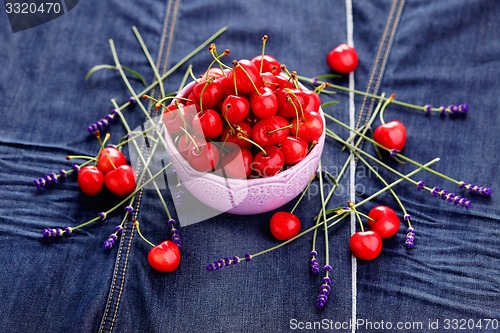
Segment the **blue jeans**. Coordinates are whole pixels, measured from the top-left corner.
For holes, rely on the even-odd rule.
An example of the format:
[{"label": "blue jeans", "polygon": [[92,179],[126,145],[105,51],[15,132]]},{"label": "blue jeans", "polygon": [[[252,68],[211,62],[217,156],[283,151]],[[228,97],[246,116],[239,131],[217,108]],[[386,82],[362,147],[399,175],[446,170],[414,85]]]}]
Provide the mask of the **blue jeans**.
[{"label": "blue jeans", "polygon": [[[277,244],[267,227],[273,212],[252,216],[221,215],[181,229],[183,245],[181,266],[172,274],[154,272],[147,263],[148,244],[140,240],[130,220],[125,225],[125,232],[111,251],[101,246],[123,215],[118,214],[74,232],[73,236],[46,240],[40,235],[43,228],[73,226],[94,217],[120,200],[105,192],[90,198],[80,192],[75,176],[37,191],[32,180],[71,165],[65,155],[95,154],[99,144],[85,128],[111,111],[111,97],[123,105],[130,95],[116,71],[98,71],[85,81],[85,73],[96,64],[114,64],[107,40],[112,37],[123,65],[132,68],[152,82],[155,78],[130,28],[137,26],[160,70],[164,72],[225,24],[230,29],[216,41],[219,50],[231,48],[230,59],[249,58],[260,53],[260,37],[270,35],[266,51],[306,78],[330,72],[324,59],[331,48],[352,39],[361,61],[354,75],[335,79],[336,83],[372,93],[396,93],[396,99],[419,105],[470,104],[467,116],[443,116],[392,105],[385,111],[385,120],[401,119],[409,130],[405,154],[423,163],[441,156],[441,161],[433,168],[458,179],[500,189],[497,151],[500,146],[498,105],[500,6],[494,1],[355,1],[318,1],[298,3],[279,1],[183,1],[177,0],[140,2],[116,1],[81,1],[72,11],[46,24],[13,34],[5,18],[0,27],[0,107],[3,120],[0,124],[0,262],[4,265],[0,273],[0,327],[3,332],[283,332],[300,330],[346,332],[416,331],[431,332],[454,331],[494,332],[500,319],[499,200],[496,192],[489,198],[471,195],[431,173],[422,172],[413,178],[471,198],[474,206],[469,210],[441,201],[405,182],[395,187],[416,228],[415,248],[405,248],[406,227],[383,243],[383,252],[374,262],[353,261],[348,244],[355,221],[346,220],[328,232],[332,288],[326,308],[320,312],[314,307],[322,279],[308,273],[312,234],[247,263],[207,273],[205,266],[216,259],[260,251]],[[154,191],[146,190],[135,210],[144,234],[156,244],[168,237],[165,213]],[[359,201],[382,188],[379,180],[358,162],[357,172],[347,173],[329,207],[344,205],[349,198]],[[350,125],[363,125],[375,104],[372,100],[342,94],[322,96],[323,102],[337,100],[340,104],[324,109]],[[334,140],[327,140],[322,166],[336,173],[348,156]],[[307,229],[320,208],[320,196],[311,192],[295,211]],[[399,206],[387,192],[360,208],[365,214],[375,205]],[[203,72],[211,58],[206,50],[191,59],[196,74]],[[140,125],[145,118],[137,106],[123,111],[132,127]],[[166,80],[167,91],[176,90],[187,65]],[[318,262],[324,266],[324,237],[321,229],[317,241]],[[115,143],[126,133],[117,123],[108,128]],[[391,165],[405,174],[415,169],[410,163]],[[390,183],[398,178],[381,167],[377,168]],[[327,126],[346,138],[348,133],[329,121]],[[140,81],[132,80],[135,90],[142,89]],[[370,152],[374,149],[366,142],[363,147]],[[293,201],[282,209],[292,209]]]}]

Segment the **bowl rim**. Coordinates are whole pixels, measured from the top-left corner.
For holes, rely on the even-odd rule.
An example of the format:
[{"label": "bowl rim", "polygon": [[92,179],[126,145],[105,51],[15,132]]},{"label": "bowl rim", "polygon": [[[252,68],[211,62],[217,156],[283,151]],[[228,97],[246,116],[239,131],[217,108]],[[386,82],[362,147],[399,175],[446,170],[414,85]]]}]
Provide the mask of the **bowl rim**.
[{"label": "bowl rim", "polygon": [[[188,163],[181,155],[176,146],[173,140],[166,129],[165,130],[166,141],[175,156],[179,156],[184,167],[189,168],[190,173],[205,179],[219,183],[223,180],[230,183],[232,188],[241,185],[248,187],[255,186],[268,183],[274,179],[290,177],[297,170],[298,170],[307,164],[319,154],[318,158],[320,159],[322,154],[326,133],[326,121],[324,115],[324,111],[320,105],[318,112],[320,115],[324,124],[322,133],[317,143],[308,153],[305,158],[298,163],[280,171],[275,175],[270,177],[250,178],[243,179],[227,178],[211,173],[198,171],[192,168]],[[182,88],[177,94],[176,97],[187,97],[194,86],[197,82],[193,80]],[[310,90],[303,86],[299,81],[299,86],[301,90]],[[174,103],[175,99],[171,101]]]}]

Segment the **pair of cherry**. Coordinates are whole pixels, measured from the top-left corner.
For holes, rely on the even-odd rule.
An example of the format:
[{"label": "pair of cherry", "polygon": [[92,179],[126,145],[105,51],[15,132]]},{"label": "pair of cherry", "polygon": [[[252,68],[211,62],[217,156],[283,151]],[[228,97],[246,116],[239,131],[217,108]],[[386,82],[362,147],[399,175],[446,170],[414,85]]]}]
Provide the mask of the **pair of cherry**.
[{"label": "pair of cherry", "polygon": [[373,260],[381,253],[382,247],[382,239],[390,238],[396,234],[400,227],[400,221],[395,211],[386,206],[376,206],[368,213],[368,225],[370,226],[370,230],[355,232],[350,239],[350,248],[353,255],[362,260]]},{"label": "pair of cherry", "polygon": [[[221,163],[228,176],[236,178],[247,177],[267,177],[274,176],[286,165],[293,165],[300,162],[307,154],[310,148],[320,137],[324,128],[322,119],[318,112],[320,105],[319,97],[316,92],[299,90],[297,83],[292,80],[280,75],[282,66],[276,59],[269,55],[255,57],[251,60],[244,59],[233,62],[233,68],[224,70],[210,68],[194,86],[188,97],[188,102],[177,101],[166,108],[164,116],[164,122],[171,136],[176,139],[178,150],[194,169],[204,172],[216,170]],[[238,150],[223,148],[213,142],[232,143]],[[237,168],[233,162],[238,154],[242,157],[244,167]],[[188,105],[195,105],[196,112],[188,112]],[[243,168],[244,173],[236,171]]]},{"label": "pair of cherry", "polygon": [[97,159],[97,165],[85,166],[80,169],[78,175],[78,183],[82,191],[88,195],[95,195],[100,192],[104,185],[113,193],[120,196],[124,196],[133,192],[136,186],[135,174],[133,168],[128,164],[125,156],[117,148],[107,147],[101,151]]}]

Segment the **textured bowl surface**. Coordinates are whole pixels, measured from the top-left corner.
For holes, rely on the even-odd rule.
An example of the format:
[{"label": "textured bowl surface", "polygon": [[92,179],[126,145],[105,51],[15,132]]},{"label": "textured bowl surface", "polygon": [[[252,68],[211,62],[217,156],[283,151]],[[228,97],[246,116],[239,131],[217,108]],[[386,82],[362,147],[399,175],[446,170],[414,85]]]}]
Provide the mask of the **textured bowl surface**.
[{"label": "textured bowl surface", "polygon": [[[303,191],[317,170],[323,149],[325,138],[325,130],[318,143],[301,162],[280,172],[272,177],[242,180],[238,179],[225,178],[215,174],[197,172],[189,164],[179,153],[170,135],[166,134],[166,140],[170,149],[169,153],[173,167],[182,183],[191,194],[206,205],[219,211],[242,215],[249,215],[267,212],[278,208],[289,202]],[[192,82],[179,92],[179,96],[187,96],[196,82]],[[322,108],[319,109],[324,124],[326,125]]]}]

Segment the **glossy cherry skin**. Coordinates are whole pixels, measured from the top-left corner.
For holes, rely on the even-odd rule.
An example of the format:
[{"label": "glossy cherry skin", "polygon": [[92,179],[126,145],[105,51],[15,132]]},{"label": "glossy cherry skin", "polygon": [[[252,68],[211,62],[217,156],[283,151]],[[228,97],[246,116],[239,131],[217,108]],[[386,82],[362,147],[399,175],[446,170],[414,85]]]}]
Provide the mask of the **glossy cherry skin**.
[{"label": "glossy cherry skin", "polygon": [[261,62],[263,62],[262,67],[262,73],[268,72],[273,74],[274,75],[279,75],[281,72],[281,64],[275,58],[271,56],[266,54],[263,58],[261,54],[253,58],[251,61],[260,71]]},{"label": "glossy cherry skin", "polygon": [[283,153],[284,157],[284,161],[286,165],[293,165],[299,162],[304,159],[307,154],[308,150],[308,145],[306,141],[300,138],[296,138],[292,136],[288,136],[282,141],[281,145],[281,149]]},{"label": "glossy cherry skin", "polygon": [[255,91],[254,84],[257,88],[261,85],[259,69],[248,59],[243,59],[238,61],[238,65],[236,66],[229,72],[228,77],[229,82],[234,82],[234,76],[236,76],[236,85],[238,94],[248,94]]},{"label": "glossy cherry skin", "polygon": [[274,146],[269,146],[264,148],[266,155],[261,151],[255,155],[253,161],[251,165],[252,171],[255,171],[258,176],[263,177],[270,177],[275,175],[281,170],[284,165],[284,157],[282,151],[278,147]]},{"label": "glossy cherry skin", "polygon": [[391,150],[395,149],[400,152],[404,147],[406,142],[406,129],[404,125],[400,121],[394,120],[378,126],[374,132],[374,140],[381,145]]},{"label": "glossy cherry skin", "polygon": [[246,138],[250,139],[251,127],[247,123],[243,122],[233,126],[234,131],[228,126],[224,128],[221,137],[221,142],[232,143],[244,148],[250,149],[253,146],[252,143],[246,140],[239,137],[238,138],[238,134]]},{"label": "glossy cherry skin", "polygon": [[249,101],[246,97],[234,95],[229,95],[223,100],[221,109],[222,111],[222,115],[228,123],[232,124],[236,124],[242,122],[246,119],[250,112],[250,105]]},{"label": "glossy cherry skin", "polygon": [[186,160],[188,151],[195,147],[197,145],[204,145],[206,141],[204,139],[197,135],[191,135],[191,137],[190,137],[186,134],[178,138],[177,143],[177,147],[180,154],[181,154]]},{"label": "glossy cherry skin", "polygon": [[181,127],[185,127],[191,123],[195,110],[194,106],[190,106],[188,107],[182,104],[178,104],[178,107],[174,104],[170,104],[164,112],[163,115],[163,120],[169,134],[173,137],[184,133]]},{"label": "glossy cherry skin", "polygon": [[304,97],[304,102],[303,106],[304,112],[309,112],[313,111],[318,112],[321,105],[321,101],[319,95],[315,92],[311,90],[306,90],[301,93]]},{"label": "glossy cherry skin", "polygon": [[[288,136],[290,132],[290,128],[282,128],[288,125],[288,121],[282,117],[278,116],[274,116],[272,117],[263,119],[256,123],[252,129],[251,133],[251,137],[253,141],[262,147],[279,144]],[[275,130],[278,131],[271,132]]]},{"label": "glossy cherry skin", "polygon": [[95,195],[100,192],[103,186],[104,182],[104,176],[102,172],[96,167],[92,166],[84,166],[79,170],[78,177],[78,183],[82,191],[86,194],[91,196]]},{"label": "glossy cherry skin", "polygon": [[372,260],[376,258],[381,252],[382,248],[382,239],[379,234],[371,230],[363,231],[357,232],[352,235],[350,239],[350,248],[353,255],[359,259],[366,260]]},{"label": "glossy cherry skin", "polygon": [[276,239],[281,241],[288,240],[298,235],[300,231],[301,225],[300,219],[295,215],[291,213],[287,212],[276,212],[272,217],[270,223],[270,230],[272,234]]},{"label": "glossy cherry skin", "polygon": [[341,44],[329,52],[326,58],[327,64],[332,70],[343,74],[347,74],[354,71],[357,67],[358,63],[358,57],[357,53],[354,48],[346,44]]},{"label": "glossy cherry skin", "polygon": [[215,171],[219,165],[220,157],[220,153],[218,148],[214,144],[210,142],[206,142],[206,144],[198,146],[198,148],[193,148],[188,151],[187,156],[187,160],[192,168],[200,172],[206,172]]},{"label": "glossy cherry skin", "polygon": [[298,89],[289,90],[285,89],[277,92],[278,108],[277,114],[284,117],[289,118],[296,118],[297,112],[301,116],[303,111],[305,111],[303,106],[305,105],[306,99],[304,92]]},{"label": "glossy cherry skin", "polygon": [[[298,137],[304,139],[307,143],[311,143],[318,140],[321,136],[323,132],[324,128],[323,121],[320,114],[316,112],[308,112],[304,114],[304,120],[301,116],[299,119],[298,132]],[[292,134],[296,134],[296,126],[297,122],[295,118],[292,121],[292,126],[290,130]]]},{"label": "glossy cherry skin", "polygon": [[382,239],[385,239],[394,236],[398,231],[400,227],[400,221],[395,211],[390,208],[386,206],[376,206],[370,211],[368,215],[371,219],[368,219],[368,224],[370,227],[370,229],[374,231],[380,235]]},{"label": "glossy cherry skin", "polygon": [[253,158],[253,154],[248,149],[244,148],[234,149],[229,153],[224,153],[222,158],[221,165],[222,170],[223,168],[224,175],[230,178],[241,179],[246,179],[250,175],[252,170],[251,165]]},{"label": "glossy cherry skin", "polygon": [[116,167],[127,164],[127,160],[124,154],[115,148],[107,147],[100,153],[98,158],[97,167],[103,174],[105,174],[112,170]]},{"label": "glossy cherry skin", "polygon": [[257,92],[252,93],[250,96],[250,107],[252,111],[255,116],[262,119],[271,117],[275,115],[278,109],[278,103],[277,98],[274,92],[270,88],[266,87],[259,87]]},{"label": "glossy cherry skin", "polygon": [[151,249],[148,254],[148,262],[153,269],[160,272],[171,272],[175,271],[178,267],[180,263],[181,256],[180,251],[178,247],[173,241],[167,240],[156,246]]},{"label": "glossy cherry skin", "polygon": [[195,103],[199,106],[203,108],[203,110],[210,109],[216,109],[224,97],[225,87],[222,80],[214,80],[210,83],[204,82],[197,83],[193,88],[193,95]]},{"label": "glossy cherry skin", "polygon": [[131,194],[135,190],[136,186],[136,181],[135,174],[133,168],[129,165],[122,165],[116,169],[109,172],[104,176],[104,182],[107,188],[113,193],[119,196],[125,196]]},{"label": "glossy cherry skin", "polygon": [[214,139],[220,136],[222,132],[223,128],[223,123],[221,118],[219,114],[213,110],[209,109],[204,111],[203,113],[199,113],[193,118],[192,125],[195,130],[200,134],[204,135],[207,139]]}]

